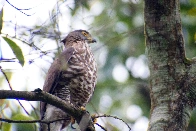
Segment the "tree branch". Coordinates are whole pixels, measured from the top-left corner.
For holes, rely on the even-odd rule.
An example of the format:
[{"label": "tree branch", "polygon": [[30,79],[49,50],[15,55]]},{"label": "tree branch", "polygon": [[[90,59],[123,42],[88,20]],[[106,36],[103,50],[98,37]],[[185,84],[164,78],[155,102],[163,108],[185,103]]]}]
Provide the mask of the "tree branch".
[{"label": "tree branch", "polygon": [[[110,117],[121,121],[126,124],[127,128],[128,126],[129,131],[131,131],[131,127],[127,124],[129,123],[126,123],[123,119],[119,118],[116,116],[115,116],[104,114],[105,115],[92,116],[93,122],[94,120],[95,119],[103,117]],[[104,128],[100,126],[102,125],[100,125],[96,123],[96,124],[102,128]],[[107,129],[102,129],[105,130]]]},{"label": "tree branch", "polygon": [[26,15],[27,16],[31,16],[33,15],[29,15],[22,11],[20,10],[31,10],[33,8],[22,9],[18,8],[12,4],[7,0],[6,1],[6,2],[17,10]]},{"label": "tree branch", "polygon": [[16,120],[8,119],[0,118],[0,122],[1,121],[9,123],[42,123],[49,124],[53,122],[64,120],[65,119],[59,119],[51,121],[41,120]]},{"label": "tree branch", "polygon": [[[94,131],[94,126],[89,113],[80,109],[78,109],[74,108],[71,104],[65,102],[59,98],[55,96],[40,90],[36,90],[31,92],[25,91],[17,91],[11,90],[13,91],[7,90],[0,90],[0,99],[17,99],[21,100],[36,101],[40,101],[45,102],[54,106],[64,111],[70,115],[74,117],[79,125],[81,131],[86,131],[86,130],[90,131]],[[81,123],[83,124],[80,124]]]}]

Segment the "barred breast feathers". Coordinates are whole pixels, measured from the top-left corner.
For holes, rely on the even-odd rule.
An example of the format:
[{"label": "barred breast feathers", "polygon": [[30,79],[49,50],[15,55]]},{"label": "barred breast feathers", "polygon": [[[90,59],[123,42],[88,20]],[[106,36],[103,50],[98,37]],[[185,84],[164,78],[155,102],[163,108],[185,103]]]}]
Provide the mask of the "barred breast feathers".
[{"label": "barred breast feathers", "polygon": [[[95,86],[96,82],[96,73],[97,69],[96,67],[96,63],[94,59],[93,55],[90,50],[90,48],[88,44],[84,42],[78,41],[78,43],[73,44],[74,49],[75,47],[75,52],[73,56],[70,60],[69,63],[70,63],[68,71],[69,70],[74,72],[78,75],[77,76],[76,78],[71,80],[70,86],[71,94],[71,102],[75,103],[77,105],[81,106],[85,106],[89,101],[94,91]],[[79,46],[79,47],[77,46],[78,44]],[[74,60],[74,64],[73,62]]]},{"label": "barred breast feathers", "polygon": [[[67,63],[74,53],[75,51],[76,50],[72,47],[68,47],[70,48],[65,49],[59,57],[55,59],[55,60],[52,64],[48,71],[45,82],[43,87],[43,91],[48,92],[52,94],[55,88],[56,88],[56,84],[57,84],[61,73],[60,73],[64,67],[64,66],[61,65],[63,64],[67,65]],[[44,113],[46,109],[46,103],[42,102],[40,104],[41,118],[43,118]]]}]

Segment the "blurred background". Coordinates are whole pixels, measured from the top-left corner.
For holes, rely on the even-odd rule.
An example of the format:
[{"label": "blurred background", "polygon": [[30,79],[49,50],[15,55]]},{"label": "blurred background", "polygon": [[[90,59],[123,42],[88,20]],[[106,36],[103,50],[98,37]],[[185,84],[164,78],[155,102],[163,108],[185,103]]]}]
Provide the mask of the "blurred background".
[{"label": "blurred background", "polygon": [[[0,65],[2,69],[0,73],[0,90],[10,90],[9,83],[14,90],[31,91],[37,88],[42,88],[47,71],[54,59],[63,49],[61,41],[69,32],[78,29],[87,29],[98,42],[90,45],[95,56],[98,66],[98,80],[93,98],[86,108],[91,114],[96,114],[100,115],[104,114],[116,116],[124,120],[132,129],[132,131],[144,131],[147,129],[150,112],[150,98],[148,84],[148,78],[150,74],[145,53],[144,24],[143,12],[144,6],[144,1],[139,0],[72,0],[0,0],[0,7],[1,12],[0,17],[0,26],[1,30],[0,43]],[[196,56],[196,0],[180,0],[182,24],[187,57],[190,58]],[[18,120],[30,120],[39,119],[39,102],[34,102],[20,101],[26,110],[22,108],[17,100],[0,100],[0,117],[3,118]],[[119,120],[112,118],[99,118],[97,122],[109,131],[128,131],[126,124]],[[0,131],[38,131],[39,124],[11,124],[0,122]],[[196,131],[196,113],[194,110],[189,126],[188,131]],[[96,131],[103,131],[100,127],[96,126]],[[68,126],[68,131],[73,129]]]}]

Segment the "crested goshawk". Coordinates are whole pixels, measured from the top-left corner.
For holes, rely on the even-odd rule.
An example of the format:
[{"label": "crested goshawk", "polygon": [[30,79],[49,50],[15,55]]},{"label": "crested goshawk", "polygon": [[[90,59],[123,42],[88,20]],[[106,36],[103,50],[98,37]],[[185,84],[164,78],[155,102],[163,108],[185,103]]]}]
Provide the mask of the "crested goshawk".
[{"label": "crested goshawk", "polygon": [[[62,41],[65,47],[64,51],[56,58],[49,69],[44,85],[43,90],[60,98],[71,104],[77,108],[84,107],[86,106],[93,94],[95,86],[97,79],[97,68],[95,60],[90,48],[88,44],[96,42],[89,33],[85,30],[76,30],[69,33]],[[56,108],[56,107],[46,103],[42,102],[41,101],[40,106],[41,119],[50,121],[58,119],[65,119],[63,120],[54,122],[50,124],[50,131],[59,131],[66,127],[71,121],[71,116],[66,113],[60,109]],[[40,131],[48,131],[48,127],[47,124],[41,124]]]}]

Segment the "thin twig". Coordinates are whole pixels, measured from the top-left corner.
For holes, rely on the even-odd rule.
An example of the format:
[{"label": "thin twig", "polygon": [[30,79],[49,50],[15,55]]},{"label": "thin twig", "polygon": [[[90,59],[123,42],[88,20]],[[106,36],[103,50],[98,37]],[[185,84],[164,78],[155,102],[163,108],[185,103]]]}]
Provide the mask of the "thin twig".
[{"label": "thin twig", "polygon": [[[10,90],[14,90],[13,89],[6,74],[0,66],[0,69],[4,76],[9,86]],[[31,115],[29,113],[18,99],[16,99],[21,107],[23,108],[27,115]]]},{"label": "thin twig", "polygon": [[31,115],[29,113],[22,104],[18,99],[15,100],[17,100],[19,104],[23,109],[27,115]]},{"label": "thin twig", "polygon": [[94,119],[102,117],[111,117],[115,119],[117,119],[121,121],[126,124],[130,131],[131,131],[131,127],[127,124],[129,123],[126,123],[123,119],[116,117],[118,116],[114,116],[103,114],[105,115],[97,116],[93,116],[93,120]]},{"label": "thin twig", "polygon": [[[26,15],[26,16],[32,16],[33,14],[32,15],[29,15],[20,10],[31,10],[32,8],[27,8],[27,9],[20,9],[20,8],[18,8],[9,2],[8,0],[6,0],[6,2],[17,10]],[[34,14],[35,14],[35,13]]]},{"label": "thin twig", "polygon": [[37,118],[38,117],[39,119],[39,116],[37,112],[35,107],[28,101],[28,102],[32,108]]},{"label": "thin twig", "polygon": [[58,121],[66,120],[64,119],[58,119],[50,121],[42,120],[14,120],[10,119],[0,118],[0,122],[1,121],[9,123],[41,123],[48,124]]},{"label": "thin twig", "polygon": [[108,130],[104,128],[104,127],[97,123],[94,123],[102,129],[102,130],[106,131]]},{"label": "thin twig", "polygon": [[45,53],[45,51],[43,51],[33,43],[33,42],[29,44],[29,43],[24,40],[21,39],[14,36],[14,37],[7,34],[5,34],[1,33],[7,37],[13,38],[18,40],[26,44],[31,47],[33,47],[38,50],[40,50],[41,53]]},{"label": "thin twig", "polygon": [[[100,115],[98,111],[92,102],[90,102],[91,105],[93,109],[96,113],[99,117]],[[102,118],[100,118],[103,123],[106,124],[106,121]],[[92,120],[94,118],[92,115]]]},{"label": "thin twig", "polygon": [[21,9],[16,7],[13,5],[7,0],[6,0],[11,6],[18,10],[31,10],[32,8]]}]

